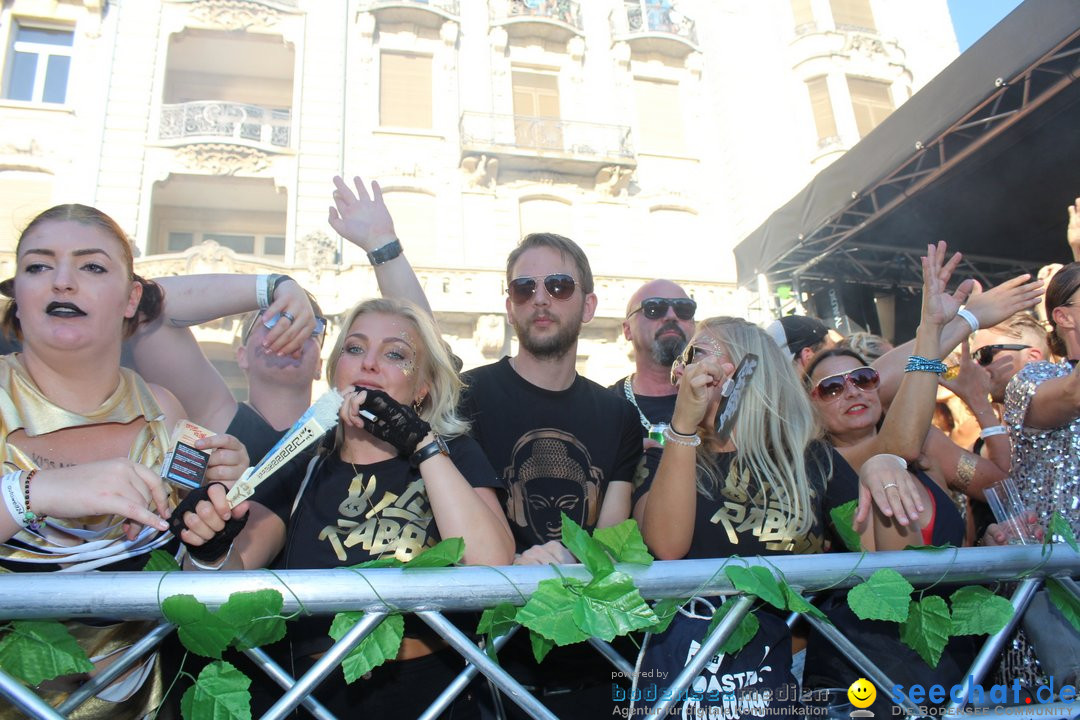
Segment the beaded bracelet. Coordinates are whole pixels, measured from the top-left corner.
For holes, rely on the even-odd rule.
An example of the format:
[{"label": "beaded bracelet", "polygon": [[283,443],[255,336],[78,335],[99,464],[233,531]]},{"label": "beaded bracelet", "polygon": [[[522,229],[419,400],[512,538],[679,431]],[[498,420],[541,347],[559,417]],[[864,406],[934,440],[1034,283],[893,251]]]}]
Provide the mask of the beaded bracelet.
[{"label": "beaded bracelet", "polygon": [[1006,435],[1008,432],[1007,428],[1003,425],[997,425],[993,426],[989,426],[981,429],[979,435],[983,439],[998,435]]},{"label": "beaded bracelet", "polygon": [[31,508],[30,493],[30,483],[37,473],[37,469],[31,469],[23,479],[23,491],[25,503],[25,511],[24,518],[26,522],[26,527],[36,532],[40,531],[43,527],[46,518],[45,514],[39,515],[33,512]]},{"label": "beaded bracelet", "polygon": [[698,447],[701,443],[701,438],[697,435],[684,435],[673,430],[669,425],[664,429],[663,434],[665,439],[675,444],[691,447]]},{"label": "beaded bracelet", "polygon": [[930,372],[940,375],[946,372],[948,368],[942,361],[928,359],[920,356],[912,355],[909,359],[905,368],[905,373],[910,372]]}]

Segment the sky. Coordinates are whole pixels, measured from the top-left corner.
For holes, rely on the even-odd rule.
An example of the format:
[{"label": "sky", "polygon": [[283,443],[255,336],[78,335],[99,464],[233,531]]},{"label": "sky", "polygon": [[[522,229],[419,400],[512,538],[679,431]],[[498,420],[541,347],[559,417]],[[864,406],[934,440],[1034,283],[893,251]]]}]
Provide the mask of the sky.
[{"label": "sky", "polygon": [[1020,4],[1021,0],[947,0],[956,34],[960,52],[964,51]]}]

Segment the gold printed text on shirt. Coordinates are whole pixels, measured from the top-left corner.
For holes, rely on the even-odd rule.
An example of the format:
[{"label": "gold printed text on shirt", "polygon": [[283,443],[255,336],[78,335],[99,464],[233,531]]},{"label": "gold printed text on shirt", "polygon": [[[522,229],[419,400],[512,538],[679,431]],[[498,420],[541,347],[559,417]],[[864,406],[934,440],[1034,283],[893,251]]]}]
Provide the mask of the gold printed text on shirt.
[{"label": "gold printed text on shirt", "polygon": [[[434,538],[429,536],[428,530],[432,517],[422,479],[417,479],[408,486],[402,496],[386,491],[378,503],[372,504],[371,499],[377,491],[378,479],[372,475],[365,484],[362,475],[357,475],[350,484],[347,497],[337,508],[344,517],[339,518],[336,525],[328,525],[319,533],[319,539],[328,541],[340,562],[348,562],[347,549],[358,545],[373,556],[391,553],[399,560],[406,563],[426,546],[434,545]],[[360,521],[350,519],[362,516]]]},{"label": "gold printed text on shirt", "polygon": [[751,487],[749,472],[744,470],[741,477],[737,476],[733,467],[727,474],[720,495],[721,505],[709,522],[721,524],[724,528],[731,545],[739,545],[739,534],[751,531],[769,550],[790,551],[794,546],[795,542],[790,533],[790,522],[787,514],[776,498],[766,499],[766,494],[760,484],[756,483]]}]

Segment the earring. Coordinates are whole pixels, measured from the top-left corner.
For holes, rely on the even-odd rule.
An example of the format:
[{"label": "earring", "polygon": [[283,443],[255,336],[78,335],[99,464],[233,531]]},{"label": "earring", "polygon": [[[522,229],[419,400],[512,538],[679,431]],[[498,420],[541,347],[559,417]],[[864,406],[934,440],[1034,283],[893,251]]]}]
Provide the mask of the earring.
[{"label": "earring", "polygon": [[413,408],[415,412],[419,415],[421,411],[423,403],[425,398],[422,397],[415,400],[413,404]]}]

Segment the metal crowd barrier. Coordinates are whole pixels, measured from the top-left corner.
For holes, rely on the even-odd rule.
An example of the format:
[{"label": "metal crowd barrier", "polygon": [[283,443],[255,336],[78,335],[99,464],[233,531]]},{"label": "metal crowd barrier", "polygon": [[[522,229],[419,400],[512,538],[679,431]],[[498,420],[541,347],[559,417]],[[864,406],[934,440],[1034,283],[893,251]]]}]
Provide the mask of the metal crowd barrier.
[{"label": "metal crowd barrier", "polygon": [[[436,718],[479,672],[536,720],[558,719],[443,615],[444,611],[477,611],[505,602],[520,604],[542,580],[562,576],[587,580],[590,574],[580,565],[558,567],[532,566],[493,568],[477,566],[420,570],[372,569],[358,572],[345,569],[229,572],[119,573],[24,573],[0,575],[0,620],[102,618],[130,620],[163,619],[159,602],[172,595],[191,594],[214,610],[236,592],[271,588],[282,592],[285,615],[303,608],[314,615],[363,610],[366,615],[301,677],[294,680],[259,649],[247,654],[286,691],[263,718],[277,720],[301,705],[321,720],[334,718],[310,693],[389,612],[413,612],[469,662],[466,668],[421,718]],[[1080,587],[1072,578],[1080,574],[1080,556],[1062,544],[1045,550],[1040,546],[1014,546],[933,552],[902,551],[859,554],[797,555],[739,559],[746,563],[779,571],[794,589],[849,588],[883,567],[894,569],[916,587],[944,583],[984,584],[1020,579],[1011,599],[1017,611],[1008,626],[988,638],[969,672],[973,684],[980,684],[1045,576],[1055,576],[1080,603]],[[721,570],[725,559],[656,562],[650,567],[624,566],[646,599],[739,594]],[[173,630],[169,622],[162,622],[119,660],[55,709],[12,677],[0,670],[0,694],[30,717],[54,719],[65,716],[135,663]],[[752,607],[752,598],[740,599],[670,686],[671,695],[678,698]],[[808,620],[831,641],[880,689],[893,686],[889,678],[832,626],[807,616]],[[965,696],[940,714],[1000,718],[1003,714],[971,712]],[[1080,705],[1040,705],[1041,717],[1074,717]],[[632,668],[610,648],[596,641],[601,654],[627,675]],[[655,705],[649,719],[667,716],[674,700]],[[918,707],[904,706],[909,717],[920,717]],[[505,643],[510,633],[496,640],[496,648]]]}]

